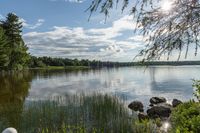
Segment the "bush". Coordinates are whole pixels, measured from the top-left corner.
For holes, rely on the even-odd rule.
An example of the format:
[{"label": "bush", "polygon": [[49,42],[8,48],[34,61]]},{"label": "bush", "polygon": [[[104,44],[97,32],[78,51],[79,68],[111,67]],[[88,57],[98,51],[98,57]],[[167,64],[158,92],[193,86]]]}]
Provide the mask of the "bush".
[{"label": "bush", "polygon": [[194,81],[193,86],[195,88],[196,88],[193,94],[194,94],[194,96],[198,99],[196,100],[200,101],[200,80],[192,80]]},{"label": "bush", "polygon": [[191,102],[184,103],[180,105],[176,108],[173,110],[171,118],[172,124],[172,132],[179,133],[199,133],[200,131],[200,103],[197,103],[193,101],[189,101]]}]

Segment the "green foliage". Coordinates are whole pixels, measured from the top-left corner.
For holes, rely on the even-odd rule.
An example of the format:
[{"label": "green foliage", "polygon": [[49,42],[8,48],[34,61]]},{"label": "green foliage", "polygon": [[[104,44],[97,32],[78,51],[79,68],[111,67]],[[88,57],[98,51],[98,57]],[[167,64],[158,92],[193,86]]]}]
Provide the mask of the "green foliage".
[{"label": "green foliage", "polygon": [[136,120],[135,120],[133,124],[134,132],[135,133],[161,133],[161,132],[156,124],[156,122],[152,120],[145,120],[141,122]]},{"label": "green foliage", "polygon": [[134,132],[134,126],[133,121],[136,120],[129,117],[128,109],[124,107],[124,102],[116,97],[112,96],[99,94],[95,94],[87,96],[83,94],[79,95],[75,95],[71,96],[67,95],[63,97],[56,97],[51,100],[45,101],[29,102],[22,108],[15,108],[19,106],[13,105],[9,105],[9,113],[7,107],[3,106],[0,107],[0,111],[5,112],[5,117],[3,113],[1,114],[5,120],[1,117],[0,124],[0,131],[11,124],[9,124],[12,119],[5,119],[8,117],[8,113],[16,114],[16,112],[19,112],[15,121],[17,124],[14,125],[17,130],[21,133],[40,133],[44,132],[47,133],[51,133],[80,132],[86,133],[91,132],[95,132],[100,133],[105,132],[109,132],[113,133],[118,132],[130,133]]},{"label": "green foliage", "polygon": [[193,92],[194,95],[198,100],[200,103],[200,80],[194,80],[193,86],[195,89],[194,94]]},{"label": "green foliage", "polygon": [[197,103],[193,101],[189,101],[191,102],[184,103],[178,106],[178,107],[173,110],[171,118],[172,124],[172,132],[179,133],[199,133],[200,129],[200,103]]},{"label": "green foliage", "polygon": [[106,61],[106,62],[94,60],[91,61],[86,59],[86,60],[84,59],[80,60],[76,59],[60,58],[55,58],[49,57],[43,56],[45,57],[39,57],[31,56],[31,60],[29,64],[30,69],[31,68],[40,67],[57,66],[63,66],[67,68],[69,66],[85,66],[95,68],[108,67],[112,67],[127,66],[134,65],[134,63],[130,62],[125,62],[121,63],[117,62],[112,62]]},{"label": "green foliage", "polygon": [[3,69],[4,69],[8,66],[9,62],[9,52],[8,45],[8,41],[5,35],[5,33],[2,27],[0,27],[0,70]]},{"label": "green foliage", "polygon": [[22,31],[22,22],[20,22],[19,17],[12,13],[9,13],[5,21],[1,21],[0,26],[1,24],[1,26],[5,32],[5,36],[3,36],[4,41],[5,39],[9,40],[6,46],[4,44],[3,48],[4,48],[3,52],[6,52],[7,48],[9,51],[9,55],[6,56],[8,56],[7,59],[9,59],[8,65],[6,65],[6,69],[15,70],[20,70],[27,66],[28,62],[29,64],[30,57],[28,53],[27,52],[28,48],[25,44],[23,40],[21,35]]}]

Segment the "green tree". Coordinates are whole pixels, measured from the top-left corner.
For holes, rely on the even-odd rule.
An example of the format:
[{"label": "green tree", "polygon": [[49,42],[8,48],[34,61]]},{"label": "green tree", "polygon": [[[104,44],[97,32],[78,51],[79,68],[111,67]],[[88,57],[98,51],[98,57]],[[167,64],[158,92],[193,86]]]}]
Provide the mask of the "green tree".
[{"label": "green tree", "polygon": [[12,13],[9,13],[5,21],[1,21],[1,24],[9,41],[9,45],[10,53],[9,58],[10,62],[8,66],[10,70],[11,69],[15,69],[18,70],[24,68],[22,67],[26,67],[30,57],[29,58],[29,54],[27,52],[28,49],[23,40],[21,35],[22,31],[22,22],[20,22],[19,17]]},{"label": "green tree", "polygon": [[100,13],[104,13],[106,17],[109,16],[110,9],[112,9],[120,3],[122,4],[122,11],[129,7],[130,12],[134,17],[134,19],[137,23],[137,28],[143,36],[148,36],[146,48],[142,50],[139,54],[139,56],[143,56],[145,60],[150,60],[159,59],[163,55],[168,55],[168,58],[174,50],[178,50],[179,54],[178,59],[179,59],[182,53],[183,49],[186,49],[185,54],[185,58],[187,58],[189,46],[195,49],[194,52],[196,56],[198,52],[198,49],[200,46],[199,42],[200,40],[199,36],[200,32],[200,22],[199,24],[200,16],[200,0],[134,0],[136,1],[130,0],[93,0],[91,4],[88,9],[91,14],[99,10],[100,8]]},{"label": "green tree", "polygon": [[5,33],[2,27],[0,27],[0,70],[4,69],[8,66],[9,62],[9,54],[8,45],[8,41],[5,35]]}]

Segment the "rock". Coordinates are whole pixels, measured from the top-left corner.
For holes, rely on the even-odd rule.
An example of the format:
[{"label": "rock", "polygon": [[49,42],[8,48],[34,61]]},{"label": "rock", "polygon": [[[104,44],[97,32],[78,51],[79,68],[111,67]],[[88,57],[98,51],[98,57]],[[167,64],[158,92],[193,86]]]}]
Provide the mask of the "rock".
[{"label": "rock", "polygon": [[143,112],[139,112],[138,114],[138,118],[140,122],[141,121],[144,120],[149,119],[148,115]]},{"label": "rock", "polygon": [[173,107],[175,107],[179,105],[179,104],[183,104],[181,103],[183,102],[177,99],[173,99],[172,104]]},{"label": "rock", "polygon": [[151,105],[152,104],[156,104],[161,103],[168,101],[163,97],[152,97],[150,100]]},{"label": "rock", "polygon": [[167,107],[171,109],[172,109],[172,105],[168,103],[159,103],[154,105],[155,106],[162,106]]},{"label": "rock", "polygon": [[1,133],[17,133],[17,130],[15,128],[9,127],[11,128],[7,128]]},{"label": "rock", "polygon": [[152,107],[155,105],[151,103],[150,104],[149,106]]},{"label": "rock", "polygon": [[147,113],[150,118],[158,118],[159,117],[160,118],[169,117],[171,113],[171,108],[167,106],[163,105],[158,105],[160,106],[154,106],[151,108],[147,110]]},{"label": "rock", "polygon": [[128,108],[132,109],[131,110],[143,112],[144,111],[143,107],[144,107],[142,103],[143,102],[138,101],[135,101],[131,102],[128,106]]}]

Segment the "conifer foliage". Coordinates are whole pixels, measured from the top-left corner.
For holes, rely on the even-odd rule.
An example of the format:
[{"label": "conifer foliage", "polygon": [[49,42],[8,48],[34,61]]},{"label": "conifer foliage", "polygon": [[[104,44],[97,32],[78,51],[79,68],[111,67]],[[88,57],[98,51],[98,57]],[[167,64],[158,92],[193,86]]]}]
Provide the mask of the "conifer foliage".
[{"label": "conifer foliage", "polygon": [[12,13],[9,13],[6,18],[6,20],[2,20],[0,23],[0,69],[13,70],[20,70],[27,66],[30,59],[30,56],[28,52],[27,53],[28,48],[25,44],[22,38],[22,22],[20,22],[20,20],[18,16]]}]

